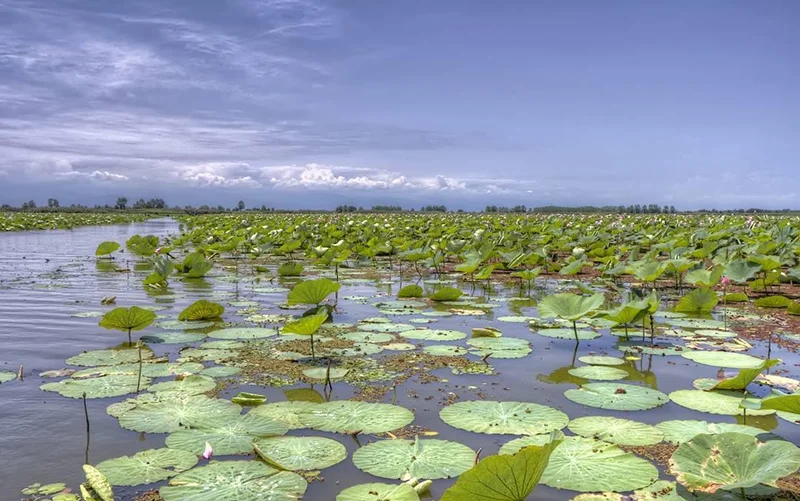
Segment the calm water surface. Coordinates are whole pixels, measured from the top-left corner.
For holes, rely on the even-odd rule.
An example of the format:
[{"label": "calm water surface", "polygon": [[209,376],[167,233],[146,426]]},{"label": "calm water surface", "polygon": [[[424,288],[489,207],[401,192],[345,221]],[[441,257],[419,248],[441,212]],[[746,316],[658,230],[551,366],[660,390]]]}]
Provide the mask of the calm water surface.
[{"label": "calm water surface", "polygon": [[[181,309],[197,299],[230,300],[255,300],[261,304],[261,313],[286,313],[275,306],[285,298],[252,293],[254,285],[247,274],[239,285],[212,276],[190,285],[174,280],[170,283],[173,294],[157,300],[145,292],[140,283],[148,271],[126,262],[127,254],[119,254],[117,265],[133,269],[131,273],[114,272],[97,266],[93,251],[101,241],[112,240],[122,243],[133,234],[176,235],[178,224],[168,219],[143,223],[69,230],[0,233],[0,370],[16,371],[23,364],[25,379],[0,385],[0,500],[20,500],[20,490],[32,483],[66,482],[75,489],[83,478],[81,467],[86,457],[87,439],[82,401],[39,390],[43,380],[39,372],[66,367],[64,359],[86,350],[114,347],[124,340],[124,335],[97,327],[97,318],[77,318],[73,314],[111,309],[100,305],[102,296],[117,296],[117,306],[156,305],[167,307],[157,313],[173,320]],[[720,422],[736,422],[736,418],[695,412],[671,403],[650,411],[623,413],[589,408],[568,401],[562,393],[576,385],[543,383],[552,372],[573,365],[575,343],[536,336],[524,324],[502,323],[494,319],[504,315],[535,314],[534,307],[515,309],[510,302],[498,302],[499,306],[483,317],[455,316],[438,320],[431,328],[468,330],[476,326],[496,326],[506,335],[531,340],[534,352],[525,359],[492,361],[499,376],[464,375],[455,377],[446,369],[437,373],[447,381],[422,385],[411,380],[397,390],[397,403],[415,410],[415,424],[440,432],[438,438],[462,442],[488,456],[515,436],[491,436],[465,432],[446,426],[437,416],[447,398],[531,401],[557,407],[573,418],[590,415],[616,415],[653,424],[669,419],[701,419]],[[138,433],[122,429],[104,410],[108,405],[125,397],[88,400],[91,430],[87,459],[93,464],[141,450],[162,447],[166,435]],[[677,357],[646,356],[632,363],[649,384],[664,392],[688,388],[695,377],[715,377],[718,370]],[[373,304],[379,297],[397,294],[399,279],[391,285],[362,281],[343,286],[339,296],[370,296],[369,305],[341,299],[336,322],[352,322],[379,314]],[[304,500],[329,501],[344,487],[364,482],[383,481],[355,469],[349,459],[323,472],[324,481],[311,483]],[[800,438],[795,426],[771,416],[747,423],[771,430],[796,444]],[[622,355],[615,347],[616,338],[607,334],[598,339],[581,342],[577,356],[594,353]],[[282,389],[241,386],[224,393],[226,397],[247,389],[267,395],[270,402],[285,400]],[[535,493],[537,499],[566,500],[576,494],[540,486]],[[783,359],[787,376],[797,377],[797,355],[775,349],[772,354]],[[331,399],[346,399],[354,393],[353,387],[337,383]],[[175,358],[179,345],[153,345],[154,353]],[[348,436],[311,432],[340,440],[352,454],[358,445]],[[117,488],[118,500],[132,499],[135,493],[145,489]],[[435,499],[453,482],[437,479],[432,489]],[[224,318],[229,321],[242,320],[229,305]],[[494,292],[501,297],[515,295],[517,291],[500,289]],[[750,353],[764,356],[765,348],[757,345]],[[398,323],[412,317],[396,317]],[[159,330],[153,326],[144,333]],[[361,437],[363,443],[372,437]]]}]

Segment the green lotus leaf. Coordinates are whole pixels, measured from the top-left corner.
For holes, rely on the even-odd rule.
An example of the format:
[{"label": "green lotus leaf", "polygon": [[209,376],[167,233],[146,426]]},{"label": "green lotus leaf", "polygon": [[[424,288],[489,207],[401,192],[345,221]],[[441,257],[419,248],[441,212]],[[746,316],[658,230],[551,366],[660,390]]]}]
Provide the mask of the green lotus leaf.
[{"label": "green lotus leaf", "polygon": [[381,345],[381,347],[386,351],[412,351],[417,348],[414,344],[406,343],[394,342],[396,343],[392,343]]},{"label": "green lotus leaf", "polygon": [[[684,407],[702,412],[724,415],[744,415],[745,411],[741,406],[744,396],[741,392],[721,391],[681,390],[677,390],[670,393],[669,398],[675,403]],[[746,409],[747,415],[761,416],[770,414],[776,412],[773,410],[760,410]]]},{"label": "green lotus leaf", "polygon": [[562,441],[554,440],[543,446],[529,446],[512,455],[500,455],[488,457],[460,476],[452,487],[446,490],[440,501],[525,501],[541,479],[552,453]]},{"label": "green lotus leaf", "polygon": [[796,472],[800,466],[800,449],[790,442],[778,441],[761,442],[756,438],[746,434],[729,432],[714,435],[704,434],[697,435],[689,441],[681,444],[671,457],[669,463],[671,473],[675,476],[677,481],[691,491],[714,493],[719,489],[736,490],[763,484],[772,485],[780,478]]},{"label": "green lotus leaf", "polygon": [[668,402],[669,398],[663,393],[656,390],[622,383],[588,383],[577,389],[570,389],[565,392],[565,396],[570,400],[583,405],[604,409],[624,411],[645,410],[655,408]]},{"label": "green lotus leaf", "polygon": [[336,496],[336,501],[420,501],[419,496],[414,488],[410,485],[405,483],[397,484],[373,483],[366,483],[353,486],[343,490]]},{"label": "green lotus leaf", "polygon": [[633,325],[639,323],[649,312],[649,303],[647,299],[631,302],[622,304],[617,307],[602,314],[602,317],[612,321],[616,325]]},{"label": "green lotus leaf", "polygon": [[548,434],[536,435],[530,435],[515,439],[505,443],[500,449],[498,454],[503,455],[512,455],[529,446],[535,446],[542,447],[554,440],[564,440],[564,435],[562,432],[559,431]]},{"label": "green lotus leaf", "polygon": [[383,343],[391,341],[395,339],[391,334],[383,333],[378,333],[363,331],[356,331],[339,335],[340,339],[348,340],[358,342],[379,343]]},{"label": "green lotus leaf", "polygon": [[568,373],[576,377],[592,380],[605,381],[610,381],[624,379],[628,376],[628,372],[624,370],[607,366],[582,366],[570,369]]},{"label": "green lotus leaf", "polygon": [[110,375],[106,376],[84,379],[67,379],[56,382],[41,384],[40,389],[46,391],[56,392],[63,396],[71,398],[82,398],[84,394],[89,399],[114,397],[134,393],[139,389],[144,389],[150,384],[150,380],[145,377],[140,378],[132,375]]},{"label": "green lotus leaf", "polygon": [[277,333],[275,329],[265,328],[259,328],[229,328],[213,331],[208,334],[208,337],[216,339],[225,339],[229,340],[242,339],[261,339],[275,336]]},{"label": "green lotus leaf", "polygon": [[134,455],[111,459],[99,463],[96,468],[107,477],[109,483],[114,486],[132,486],[148,484],[162,481],[189,469],[195,466],[198,461],[198,455],[191,452],[166,448],[141,451]]},{"label": "green lotus leaf", "polygon": [[178,321],[200,321],[220,318],[223,314],[225,310],[225,307],[218,303],[211,302],[206,300],[199,300],[190,305],[181,312],[178,317]]},{"label": "green lotus leaf", "polygon": [[456,288],[450,287],[444,287],[439,289],[429,296],[430,299],[434,301],[456,301],[463,295],[462,291]]},{"label": "green lotus leaf", "polygon": [[203,334],[187,333],[177,332],[159,332],[159,333],[144,335],[140,338],[142,342],[150,344],[186,344],[198,342],[204,340],[207,336]]},{"label": "green lotus leaf", "polygon": [[744,303],[749,301],[749,297],[744,293],[727,293],[722,296],[723,303]]},{"label": "green lotus leaf", "polygon": [[697,288],[681,298],[678,302],[675,308],[675,312],[692,313],[704,313],[712,311],[719,301],[717,294],[712,290],[708,288]]},{"label": "green lotus leaf", "polygon": [[464,356],[469,353],[467,349],[463,347],[459,346],[443,345],[432,345],[423,347],[423,352],[429,355],[438,356]]},{"label": "green lotus leaf", "polygon": [[578,358],[579,361],[586,364],[597,365],[603,365],[612,366],[623,365],[626,363],[624,359],[616,357],[603,355],[588,355],[586,356],[582,356]]},{"label": "green lotus leaf", "polygon": [[559,339],[575,339],[584,340],[589,340],[599,338],[601,334],[595,331],[582,329],[575,331],[569,328],[550,328],[548,329],[542,329],[535,331],[538,334],[547,337]]},{"label": "green lotus leaf", "polygon": [[681,353],[683,357],[698,363],[715,367],[726,368],[751,369],[760,369],[764,363],[762,359],[749,355],[738,353],[718,351],[694,351],[692,352]]},{"label": "green lotus leaf", "polygon": [[567,428],[577,435],[589,438],[593,438],[617,445],[636,446],[653,445],[663,441],[664,434],[655,426],[635,421],[613,417],[597,416],[588,416],[571,420]]},{"label": "green lotus leaf", "polygon": [[482,357],[487,356],[498,359],[507,359],[522,358],[528,355],[532,350],[529,342],[525,339],[509,337],[503,337],[499,338],[473,338],[468,340],[467,343],[470,348],[470,352]]},{"label": "green lotus leaf", "polygon": [[171,320],[158,323],[157,326],[166,330],[199,330],[214,326],[216,322],[212,321],[194,321],[194,322],[175,320]]},{"label": "green lotus leaf", "polygon": [[687,273],[684,277],[685,282],[708,288],[713,287],[719,283],[724,271],[724,266],[719,265],[710,270],[702,269],[693,270]]},{"label": "green lotus leaf", "polygon": [[235,404],[240,405],[244,407],[254,407],[265,403],[267,399],[266,396],[259,394],[247,392],[239,392],[237,395],[231,398],[231,402]]},{"label": "green lotus leaf", "polygon": [[800,316],[800,301],[793,301],[788,305],[787,309],[787,313],[790,315],[796,316]]},{"label": "green lotus leaf", "polygon": [[692,420],[668,420],[657,424],[656,427],[663,433],[665,441],[676,444],[680,444],[688,441],[698,435],[705,434],[716,434],[732,432],[748,434],[755,437],[760,435],[765,434],[764,430],[750,426],[728,423],[710,423],[706,421]]},{"label": "green lotus leaf", "polygon": [[775,296],[768,296],[759,298],[753,301],[753,304],[756,306],[766,308],[785,308],[789,306],[793,301],[784,296],[777,295]]},{"label": "green lotus leaf", "polygon": [[213,399],[200,395],[174,397],[142,404],[120,414],[119,418],[120,426],[130,430],[149,433],[170,433],[207,423],[211,420],[232,420],[241,414],[241,407],[225,400]]},{"label": "green lotus leaf", "polygon": [[398,298],[418,298],[423,297],[424,291],[422,287],[416,284],[413,284],[402,287],[398,292]]},{"label": "green lotus leaf", "polygon": [[724,275],[733,282],[742,284],[754,278],[762,268],[761,265],[752,261],[743,259],[738,259],[728,263],[725,268]]},{"label": "green lotus leaf", "polygon": [[497,338],[502,336],[502,332],[498,329],[491,327],[477,327],[472,329],[472,337],[475,338],[487,337],[492,338]]},{"label": "green lotus leaf", "polygon": [[560,429],[567,425],[569,418],[566,414],[551,407],[533,403],[516,402],[469,401],[456,403],[443,408],[440,412],[440,418],[446,423],[457,428],[479,433],[496,434],[533,435],[543,434]]},{"label": "green lotus leaf", "polygon": [[317,404],[298,414],[298,418],[303,425],[317,430],[338,433],[350,433],[359,432],[363,434],[372,434],[388,432],[401,428],[411,423],[414,418],[413,412],[399,406],[381,403],[371,403],[356,401],[337,401]]},{"label": "green lotus leaf", "polygon": [[97,248],[95,252],[95,256],[104,256],[109,255],[116,251],[121,247],[118,242],[110,241],[105,241],[100,243]]},{"label": "green lotus leaf", "polygon": [[9,371],[0,371],[0,384],[16,379],[17,375],[16,373]]},{"label": "green lotus leaf", "polygon": [[297,304],[306,304],[317,305],[321,303],[331,294],[339,291],[341,284],[325,278],[318,278],[320,279],[308,280],[299,283],[289,292],[286,303],[292,305]]},{"label": "green lotus leaf", "polygon": [[582,492],[599,492],[612,491],[623,492],[646,487],[659,478],[658,469],[649,462],[623,450],[614,445],[597,440],[578,437],[567,437],[554,451],[542,477],[542,483],[556,489],[567,489]]},{"label": "green lotus leaf", "polygon": [[300,318],[286,323],[282,329],[282,334],[294,334],[310,336],[314,334],[320,327],[328,319],[329,315],[327,311],[323,311],[312,315]]},{"label": "green lotus leaf", "polygon": [[329,378],[332,380],[337,380],[343,378],[348,374],[349,370],[345,368],[336,367],[332,367],[329,369],[326,367],[316,367],[303,370],[303,375],[310,379],[321,380],[325,380]]},{"label": "green lotus leaf", "polygon": [[203,467],[194,468],[171,479],[168,486],[159,488],[159,493],[165,501],[299,501],[307,490],[307,482],[299,474],[278,470],[258,461],[214,461]]},{"label": "green lotus leaf", "polygon": [[414,478],[439,479],[456,477],[474,466],[475,452],[466,446],[456,442],[434,439],[418,439],[412,440],[383,440],[371,443],[355,451],[352,458],[355,466],[365,472],[383,478],[393,479]]},{"label": "green lotus leaf", "polygon": [[[295,262],[288,262],[281,265],[277,270],[278,275],[283,276],[300,276],[304,269],[303,265],[299,263]],[[312,304],[317,304],[316,302]]]},{"label": "green lotus leaf", "polygon": [[443,330],[421,329],[400,331],[399,335],[406,339],[419,340],[440,341],[444,342],[460,340],[466,338],[467,334],[463,332],[455,330]]},{"label": "green lotus leaf", "polygon": [[161,393],[170,393],[184,395],[195,395],[205,393],[216,388],[216,383],[213,378],[201,375],[191,375],[186,377],[170,381],[163,382],[155,384],[149,387],[147,391]]},{"label": "green lotus leaf", "polygon": [[114,496],[112,488],[106,477],[92,465],[84,464],[82,468],[86,477],[87,483],[95,495],[103,501],[114,501]]},{"label": "green lotus leaf", "polygon": [[767,410],[773,410],[787,413],[800,414],[800,394],[793,394],[791,395],[785,395],[773,396],[765,398],[761,401],[760,409]]},{"label": "green lotus leaf", "polygon": [[153,255],[158,247],[159,245],[159,237],[152,235],[142,236],[137,234],[129,238],[126,242],[126,248],[136,255],[144,257]]},{"label": "green lotus leaf", "polygon": [[135,306],[129,308],[119,307],[112,310],[103,315],[98,325],[107,329],[112,329],[126,331],[135,331],[142,330],[152,324],[156,320],[156,315],[153,311]]},{"label": "green lotus leaf", "polygon": [[[84,352],[80,354],[67,359],[66,363],[70,365],[91,367],[96,366],[101,366],[125,364],[136,362],[139,360],[139,350],[135,349],[124,349],[122,350],[96,350]],[[153,357],[152,352],[143,350],[141,354],[143,361]]]},{"label": "green lotus leaf", "polygon": [[202,453],[206,443],[211,444],[214,454],[222,456],[226,455],[249,454],[253,451],[252,441],[260,437],[270,437],[287,434],[288,430],[286,424],[276,419],[261,415],[255,414],[252,411],[244,415],[240,415],[233,418],[207,417],[200,417],[192,422],[192,429],[176,431],[167,437],[166,442],[167,447],[191,452],[197,455]]},{"label": "green lotus leaf", "polygon": [[379,323],[375,324],[362,324],[358,326],[360,330],[369,332],[398,333],[405,331],[415,330],[417,328],[413,325],[407,324],[385,323]]},{"label": "green lotus leaf", "polygon": [[215,378],[220,378],[229,377],[236,374],[240,373],[240,369],[236,367],[222,366],[213,366],[205,369],[200,372],[201,375],[210,377]]},{"label": "green lotus leaf", "polygon": [[[323,402],[322,396],[314,390],[306,389],[296,389],[294,390],[285,390],[289,399],[289,391],[293,397],[302,396],[302,399],[272,403],[260,406],[249,411],[248,415],[260,416],[280,421],[291,430],[307,428],[301,421],[300,416],[308,411],[318,404]],[[303,390],[302,394],[295,393]],[[310,395],[311,391],[316,396]]]},{"label": "green lotus leaf", "polygon": [[703,385],[698,389],[709,390],[745,390],[749,384],[752,383],[761,372],[780,363],[780,359],[769,359],[764,361],[759,367],[751,369],[741,369],[736,376],[720,380],[718,379],[710,379],[708,383]]},{"label": "green lotus leaf", "polygon": [[303,437],[288,436],[284,437],[258,438],[253,443],[256,454],[267,463],[280,469],[293,471],[304,470],[317,470],[330,467],[344,460],[347,456],[347,451],[345,447],[335,440],[323,437]]},{"label": "green lotus leaf", "polygon": [[179,271],[184,274],[188,278],[200,278],[213,268],[213,263],[205,259],[203,255],[198,252],[193,252],[186,256],[181,266],[179,266]]}]

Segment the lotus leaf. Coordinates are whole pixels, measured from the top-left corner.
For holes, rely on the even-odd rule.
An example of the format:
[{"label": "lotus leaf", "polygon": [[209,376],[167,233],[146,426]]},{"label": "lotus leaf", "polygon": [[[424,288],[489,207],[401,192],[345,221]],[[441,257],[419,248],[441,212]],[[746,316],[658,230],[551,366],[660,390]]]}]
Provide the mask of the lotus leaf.
[{"label": "lotus leaf", "polygon": [[579,357],[578,360],[586,364],[597,365],[604,365],[611,366],[624,365],[626,360],[617,357],[601,355],[588,355]]},{"label": "lotus leaf", "polygon": [[205,334],[186,333],[174,332],[160,332],[162,333],[150,334],[141,336],[141,341],[145,343],[160,344],[187,344],[201,341],[206,338]]},{"label": "lotus leaf", "polygon": [[199,330],[214,326],[216,322],[210,321],[194,321],[194,322],[175,320],[171,320],[158,323],[157,326],[163,329],[170,330]]},{"label": "lotus leaf", "polygon": [[156,319],[156,315],[153,311],[135,306],[129,308],[119,307],[112,310],[103,315],[99,325],[107,329],[112,329],[126,331],[136,331],[144,329],[153,323]]},{"label": "lotus leaf", "polygon": [[785,308],[789,306],[793,301],[787,298],[788,297],[777,295],[779,296],[769,296],[763,297],[756,299],[753,303],[755,306],[767,308]]},{"label": "lotus leaf", "polygon": [[[745,411],[740,405],[743,401],[744,396],[741,392],[721,391],[681,390],[677,390],[670,393],[669,398],[675,403],[684,407],[702,412],[724,415],[744,415]],[[756,410],[746,409],[747,415],[764,416],[775,412],[773,410]]]},{"label": "lotus leaf", "polygon": [[181,450],[164,448],[141,451],[132,456],[126,456],[101,462],[95,467],[105,475],[111,485],[118,486],[132,486],[148,484],[162,481],[182,472],[194,467],[198,460],[197,454]]},{"label": "lotus leaf", "polygon": [[231,398],[231,402],[242,406],[253,407],[260,405],[266,402],[267,399],[266,396],[259,394],[247,392],[239,392],[237,395]]},{"label": "lotus leaf", "polygon": [[678,302],[675,308],[675,312],[692,313],[699,313],[710,312],[719,301],[717,294],[712,290],[708,288],[698,288],[681,298]]},{"label": "lotus leaf", "polygon": [[691,352],[682,353],[683,357],[698,363],[715,367],[726,368],[753,369],[761,368],[764,363],[762,359],[745,354],[719,351],[695,351]]},{"label": "lotus leaf", "polygon": [[302,470],[317,470],[327,468],[344,460],[347,456],[346,448],[335,440],[323,437],[305,437],[285,436],[287,437],[258,438],[252,443],[257,455],[267,463],[280,469],[293,471]]},{"label": "lotus leaf", "polygon": [[588,383],[577,389],[566,390],[565,395],[568,399],[580,404],[604,409],[624,411],[645,410],[655,408],[668,402],[669,398],[665,394],[653,389],[621,383]]},{"label": "lotus leaf", "polygon": [[460,346],[438,345],[431,345],[423,348],[423,352],[430,355],[437,356],[463,356],[469,353],[466,348]]},{"label": "lotus leaf", "polygon": [[198,455],[203,452],[205,444],[210,443],[216,455],[231,455],[252,453],[253,449],[252,443],[255,438],[283,435],[289,431],[285,423],[267,416],[251,413],[223,419],[216,417],[201,417],[193,421],[191,429],[178,431],[168,436],[166,440],[167,447],[191,452]]},{"label": "lotus leaf", "polygon": [[389,323],[380,323],[376,324],[362,324],[358,326],[360,330],[369,332],[392,333],[399,333],[404,331],[415,330],[416,328],[414,325]]},{"label": "lotus leaf", "polygon": [[190,305],[181,312],[178,317],[178,321],[200,321],[220,318],[226,309],[220,304],[204,300],[199,300]]},{"label": "lotus leaf", "polygon": [[16,379],[17,375],[16,373],[8,371],[0,371],[0,384]]},{"label": "lotus leaf", "polygon": [[109,255],[116,251],[121,247],[118,242],[110,241],[105,241],[100,243],[97,248],[95,252],[95,256],[104,256]]},{"label": "lotus leaf", "polygon": [[120,414],[119,418],[120,424],[123,428],[135,431],[150,433],[171,433],[215,420],[222,421],[235,419],[241,412],[241,407],[226,400],[213,399],[200,395],[184,396],[144,403]]},{"label": "lotus leaf", "polygon": [[440,501],[523,501],[527,499],[538,483],[544,472],[552,453],[562,441],[556,440],[541,446],[528,446],[513,455],[501,455],[489,457],[480,462],[475,466],[461,475],[453,486],[446,491]]},{"label": "lotus leaf", "polygon": [[208,337],[218,339],[225,339],[229,340],[238,339],[258,339],[272,337],[278,334],[275,329],[263,328],[225,328],[227,329],[216,330],[209,333]]},{"label": "lotus leaf", "polygon": [[555,440],[563,440],[565,435],[561,432],[554,432],[550,434],[530,435],[515,439],[505,443],[499,450],[498,454],[503,455],[512,455],[529,446],[536,446],[541,447]]},{"label": "lotus leaf", "polygon": [[296,304],[306,304],[317,305],[321,303],[331,294],[339,291],[341,284],[325,278],[318,278],[320,279],[308,280],[299,283],[292,288],[287,297],[287,303],[291,305]]},{"label": "lotus leaf", "polygon": [[328,379],[328,377],[332,380],[337,380],[346,376],[349,370],[344,368],[334,367],[329,369],[325,367],[317,367],[303,370],[303,374],[309,379],[324,380]]},{"label": "lotus leaf", "polygon": [[328,318],[329,316],[326,310],[319,313],[294,320],[285,324],[281,332],[284,334],[313,335]]},{"label": "lotus leaf", "polygon": [[563,328],[551,328],[549,329],[542,329],[535,332],[538,334],[547,337],[562,339],[572,339],[589,340],[600,337],[600,333],[590,330],[579,330],[573,331],[573,329]]},{"label": "lotus leaf", "polygon": [[86,482],[93,492],[95,494],[103,501],[114,501],[114,496],[112,488],[106,477],[98,470],[93,466],[86,464],[82,466],[87,482]]},{"label": "lotus leaf", "polygon": [[463,295],[462,291],[456,288],[450,287],[444,287],[434,292],[429,298],[434,301],[454,301],[459,299]]},{"label": "lotus leaf", "polygon": [[796,472],[800,466],[800,450],[794,444],[784,441],[770,441],[762,444],[757,438],[741,433],[729,432],[713,435],[701,434],[680,445],[670,459],[670,469],[676,480],[690,490],[713,493],[719,489],[730,490],[747,488],[762,484],[772,485],[780,478]]},{"label": "lotus leaf", "polygon": [[532,350],[528,341],[524,339],[509,337],[502,337],[500,338],[474,338],[467,341],[471,353],[484,357],[488,355],[493,358],[502,359],[507,359],[522,358],[528,355]]},{"label": "lotus leaf", "polygon": [[381,343],[389,342],[395,339],[391,334],[356,331],[339,335],[339,338],[358,342]]},{"label": "lotus leaf", "polygon": [[275,469],[261,462],[255,461],[228,461],[220,462],[214,461],[206,466],[192,469],[177,476],[170,480],[169,485],[159,489],[159,493],[165,501],[296,501],[301,499],[307,488],[307,482],[298,474]]},{"label": "lotus leaf", "polygon": [[309,408],[297,416],[304,426],[318,430],[339,433],[350,433],[359,432],[363,434],[374,434],[392,431],[410,424],[414,418],[413,412],[399,406],[381,403],[371,403],[356,401],[338,401],[319,404]]},{"label": "lotus leaf", "polygon": [[668,420],[655,425],[659,430],[663,432],[664,440],[671,443],[680,444],[689,441],[697,435],[704,434],[717,434],[731,432],[742,433],[754,436],[758,436],[765,433],[764,430],[750,426],[728,423],[710,423],[706,421],[690,420]]},{"label": "lotus leaf", "polygon": [[418,477],[432,480],[455,477],[470,469],[475,462],[475,452],[467,446],[455,442],[435,439],[418,439],[412,440],[383,440],[371,443],[356,450],[353,456],[353,462],[356,467],[365,472],[382,478],[397,479]]},{"label": "lotus leaf", "polygon": [[405,286],[398,291],[398,298],[419,298],[423,296],[424,292],[423,288],[421,286],[414,284]]},{"label": "lotus leaf", "polygon": [[[304,399],[297,399],[290,401],[277,402],[263,405],[249,411],[248,415],[260,416],[280,421],[286,425],[290,430],[306,428],[307,426],[301,422],[301,415],[314,408],[318,403],[322,403],[323,399],[316,391],[305,389],[297,389],[295,390],[286,390],[286,392],[295,391],[306,391],[303,395]],[[313,391],[316,396],[309,400],[309,391]],[[298,396],[295,392],[292,396]]]},{"label": "lotus leaf", "polygon": [[578,435],[588,438],[593,438],[617,445],[636,446],[652,445],[661,442],[665,435],[655,426],[635,421],[613,417],[595,416],[588,416],[571,420],[568,426],[569,430]]},{"label": "lotus leaf", "polygon": [[114,397],[137,392],[138,389],[147,387],[151,382],[148,378],[129,375],[110,375],[85,379],[67,379],[56,382],[40,385],[41,390],[56,392],[63,396],[71,398],[82,398],[84,393],[88,399]]},{"label": "lotus leaf", "polygon": [[406,330],[399,333],[403,338],[415,340],[445,341],[454,341],[463,339],[467,337],[467,334],[463,332],[455,330],[442,330],[420,329],[413,330]]},{"label": "lotus leaf", "polygon": [[205,393],[212,390],[216,387],[216,383],[213,378],[201,375],[191,375],[186,377],[170,381],[155,384],[149,387],[147,391],[161,393],[170,393],[184,395],[195,395]]},{"label": "lotus leaf", "polygon": [[354,485],[343,490],[336,496],[336,501],[420,501],[419,496],[414,488],[410,485],[405,483],[397,484],[373,483]]},{"label": "lotus leaf", "polygon": [[497,434],[538,435],[561,429],[566,426],[569,420],[568,416],[562,412],[553,408],[535,403],[513,402],[470,401],[459,402],[443,408],[440,412],[440,418],[446,423],[454,427],[478,433]]}]

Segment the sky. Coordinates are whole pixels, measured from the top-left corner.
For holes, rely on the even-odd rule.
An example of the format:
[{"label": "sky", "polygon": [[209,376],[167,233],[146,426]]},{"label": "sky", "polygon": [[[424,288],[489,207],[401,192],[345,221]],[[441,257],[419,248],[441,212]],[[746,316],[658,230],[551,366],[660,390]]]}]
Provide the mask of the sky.
[{"label": "sky", "polygon": [[650,0],[509,0],[494,2],[475,0],[0,0],[0,204],[56,198],[62,203],[111,204],[118,198],[162,197],[171,205],[232,205],[242,199],[248,207],[331,208],[337,205],[397,204],[407,208],[433,203],[471,210],[488,205],[656,204],[690,208],[800,208],[800,2],[793,0]]}]

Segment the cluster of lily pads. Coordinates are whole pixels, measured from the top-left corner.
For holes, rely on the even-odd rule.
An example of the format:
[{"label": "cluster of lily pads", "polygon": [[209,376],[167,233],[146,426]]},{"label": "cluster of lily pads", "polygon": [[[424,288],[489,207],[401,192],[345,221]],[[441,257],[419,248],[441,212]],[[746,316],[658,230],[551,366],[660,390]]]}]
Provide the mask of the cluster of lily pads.
[{"label": "cluster of lily pads", "polygon": [[109,213],[84,212],[80,213],[56,212],[13,212],[1,211],[0,216],[0,231],[46,230],[57,229],[70,229],[81,226],[121,224],[144,221],[152,217],[146,214],[129,212]]},{"label": "cluster of lily pads", "polygon": [[[156,299],[170,294],[170,280],[231,279],[238,287],[247,283],[252,298],[227,303],[242,312],[243,322],[227,322],[225,304],[203,299],[190,304],[175,317],[161,317],[159,307],[117,307],[101,315],[99,326],[123,332],[128,341],[115,349],[87,351],[66,360],[74,368],[41,375],[62,378],[41,388],[67,397],[88,399],[133,396],[109,405],[107,411],[125,430],[166,435],[165,447],[86,466],[87,482],[81,487],[84,499],[113,500],[113,488],[168,482],[157,489],[164,500],[301,500],[314,473],[348,460],[347,448],[339,440],[312,434],[320,432],[371,438],[348,458],[355,467],[382,480],[340,490],[336,501],[417,501],[437,480],[458,478],[442,495],[442,501],[525,500],[538,484],[622,501],[621,492],[642,500],[728,490],[742,494],[769,492],[800,468],[800,448],[747,423],[747,419],[776,414],[788,423],[800,423],[800,395],[777,390],[796,389],[794,379],[770,377],[769,370],[781,361],[745,354],[753,346],[739,337],[728,317],[736,286],[764,304],[783,296],[788,314],[795,303],[784,295],[769,294],[770,289],[798,278],[798,221],[767,218],[752,221],[730,216],[565,216],[407,216],[253,215],[239,214],[184,218],[184,234],[166,241],[136,236],[125,247],[149,264],[142,286]],[[743,424],[673,419],[653,425],[626,418],[599,415],[571,418],[561,410],[535,402],[473,400],[448,404],[438,413],[443,424],[472,433],[510,436],[497,455],[480,460],[480,453],[466,445],[421,434],[405,438],[391,434],[412,427],[415,413],[394,403],[336,400],[296,386],[298,382],[403,384],[403,366],[390,363],[402,356],[416,366],[432,359],[456,373],[475,378],[490,377],[505,359],[523,359],[535,351],[528,337],[503,336],[503,324],[522,323],[543,340],[575,344],[575,358],[561,374],[542,375],[540,381],[575,384],[563,397],[586,408],[624,412],[645,411],[671,403],[703,413],[741,417]],[[360,296],[339,296],[347,269],[382,270],[382,277],[424,278],[375,303],[377,315],[351,324],[336,321],[339,302],[366,302]],[[693,381],[694,388],[662,393],[631,363],[646,355],[674,357],[738,373]],[[518,315],[498,317],[496,323],[465,331],[433,328],[439,318],[461,315],[483,320],[500,303],[497,298],[476,297],[461,290],[486,280],[485,289],[500,281],[519,282],[520,295],[498,298],[520,306]],[[286,401],[268,402],[264,395],[243,392],[230,399],[217,397],[218,384],[223,379],[285,387]],[[672,446],[666,470],[674,480],[661,480],[658,468],[634,448]],[[615,336],[621,356],[579,352],[581,342],[604,336]],[[156,356],[149,345],[183,345],[175,359]],[[261,312],[258,295],[273,297],[280,311]],[[122,246],[104,241],[97,256],[110,256]],[[771,395],[761,399],[754,382],[776,387]],[[210,459],[247,454],[253,459]],[[135,340],[133,333],[159,327]]]}]

